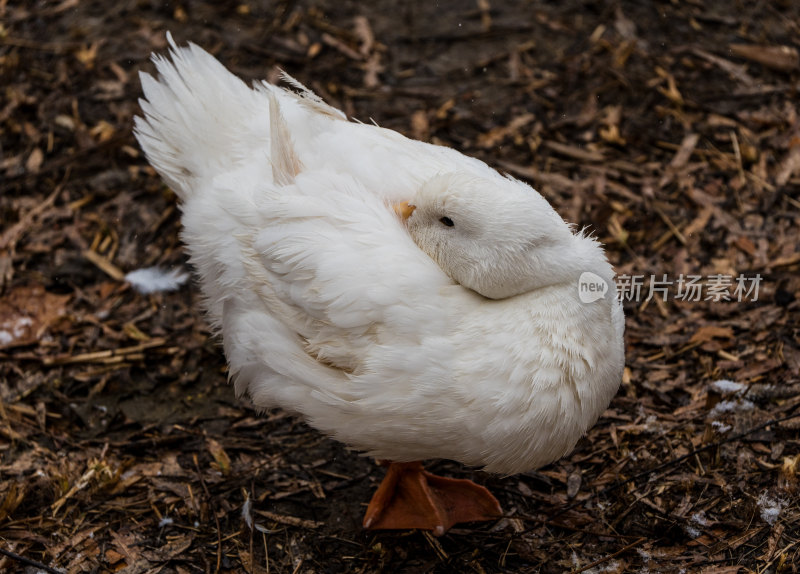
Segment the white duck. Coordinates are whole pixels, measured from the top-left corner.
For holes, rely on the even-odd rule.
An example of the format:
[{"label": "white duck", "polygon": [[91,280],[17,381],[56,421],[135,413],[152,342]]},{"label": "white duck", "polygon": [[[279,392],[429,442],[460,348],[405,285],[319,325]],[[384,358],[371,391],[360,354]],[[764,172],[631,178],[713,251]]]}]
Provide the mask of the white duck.
[{"label": "white duck", "polygon": [[[475,483],[432,476],[414,461],[442,457],[504,475],[534,469],[564,456],[596,421],[618,389],[624,362],[622,309],[616,300],[612,269],[598,243],[583,233],[574,233],[540,194],[527,186],[453,150],[408,139],[388,129],[346,121],[346,117],[287,76],[296,93],[263,82],[250,88],[197,45],[179,49],[170,36],[171,61],[154,55],[160,79],[142,73],[144,118],[136,118],[136,135],[150,162],[181,200],[185,241],[200,280],[212,326],[221,335],[237,393],[247,393],[259,408],[278,406],[302,415],[313,427],[372,456],[393,461],[363,520],[368,528],[426,528],[441,534],[455,522],[482,520],[501,514],[497,500]],[[590,271],[609,286],[604,298],[584,304],[579,297],[579,276]]]}]

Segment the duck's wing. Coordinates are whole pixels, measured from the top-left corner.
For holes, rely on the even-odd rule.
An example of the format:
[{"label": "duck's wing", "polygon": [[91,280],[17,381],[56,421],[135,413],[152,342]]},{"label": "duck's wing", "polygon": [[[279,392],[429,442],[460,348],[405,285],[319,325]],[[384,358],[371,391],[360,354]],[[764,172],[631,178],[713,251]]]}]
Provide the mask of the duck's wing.
[{"label": "duck's wing", "polygon": [[170,37],[170,58],[155,58],[160,77],[141,76],[146,98],[141,102],[145,117],[136,119],[136,134],[151,163],[182,199],[184,239],[200,278],[212,326],[224,334],[224,344],[238,392],[248,391],[258,405],[302,406],[309,393],[327,394],[332,400],[358,398],[351,382],[378,363],[384,368],[392,353],[402,353],[405,345],[437,332],[443,316],[440,289],[453,285],[435,263],[417,248],[388,203],[391,198],[411,199],[419,182],[441,166],[425,159],[438,155],[399,135],[370,126],[353,124],[296,83],[299,95],[264,83],[251,89],[198,46],[178,48]]},{"label": "duck's wing", "polygon": [[[224,307],[222,327],[225,346],[239,393],[247,391],[257,404],[296,402],[308,391],[318,391],[333,398],[351,401],[360,398],[350,381],[368,371],[377,353],[398,353],[405,346],[418,345],[423,336],[442,332],[447,317],[442,308],[442,291],[453,285],[436,264],[417,248],[391,207],[359,187],[360,183],[346,175],[311,171],[298,174],[292,183],[274,192],[255,194],[257,225],[238,237],[245,275],[236,291],[246,296],[229,298]],[[284,393],[300,393],[285,401]]]}]

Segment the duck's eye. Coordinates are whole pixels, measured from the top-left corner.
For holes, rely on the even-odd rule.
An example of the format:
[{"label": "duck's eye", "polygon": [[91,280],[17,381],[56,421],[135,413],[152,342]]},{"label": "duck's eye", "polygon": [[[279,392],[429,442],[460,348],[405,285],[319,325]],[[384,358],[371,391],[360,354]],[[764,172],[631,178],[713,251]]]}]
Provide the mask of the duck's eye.
[{"label": "duck's eye", "polygon": [[443,217],[438,220],[443,224],[448,227],[453,227],[454,223],[452,219],[446,216]]}]

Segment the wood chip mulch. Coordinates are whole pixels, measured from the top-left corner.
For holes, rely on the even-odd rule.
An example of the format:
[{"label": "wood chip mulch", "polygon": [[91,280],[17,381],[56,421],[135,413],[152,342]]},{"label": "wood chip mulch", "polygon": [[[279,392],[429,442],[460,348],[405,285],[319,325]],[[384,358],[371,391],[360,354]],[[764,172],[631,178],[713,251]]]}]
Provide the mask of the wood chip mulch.
[{"label": "wood chip mulch", "polygon": [[[171,2],[72,0],[0,4],[0,572],[271,572],[699,572],[710,574],[800,571],[800,301],[800,6],[797,2],[517,2],[491,0],[426,3],[303,1]],[[278,410],[261,415],[232,394],[219,344],[210,338],[192,282],[172,292],[139,295],[124,279],[127,272],[150,266],[186,271],[175,198],[147,165],[130,132],[140,93],[137,71],[153,69],[148,54],[166,50],[165,31],[203,45],[245,79],[276,78],[283,68],[349,115],[470,154],[538,188],[567,220],[588,228],[606,245],[625,298],[627,365],[621,389],[605,415],[567,458],[537,471],[509,477],[492,476],[446,461],[431,461],[432,470],[485,483],[499,498],[507,515],[498,522],[460,526],[441,538],[417,531],[369,533],[360,530],[361,515],[384,470]]]}]

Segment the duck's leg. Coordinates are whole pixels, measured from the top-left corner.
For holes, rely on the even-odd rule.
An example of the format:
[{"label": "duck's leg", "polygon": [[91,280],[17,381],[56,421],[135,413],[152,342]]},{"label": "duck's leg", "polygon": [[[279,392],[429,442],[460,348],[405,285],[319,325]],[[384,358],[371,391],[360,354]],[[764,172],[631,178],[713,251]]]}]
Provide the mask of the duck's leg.
[{"label": "duck's leg", "polygon": [[435,535],[440,536],[456,523],[492,520],[498,518],[502,513],[499,502],[487,489],[469,480],[440,477],[425,471],[420,461],[408,463],[390,463],[385,477],[369,504],[363,523],[366,529],[417,529],[432,530]]}]

